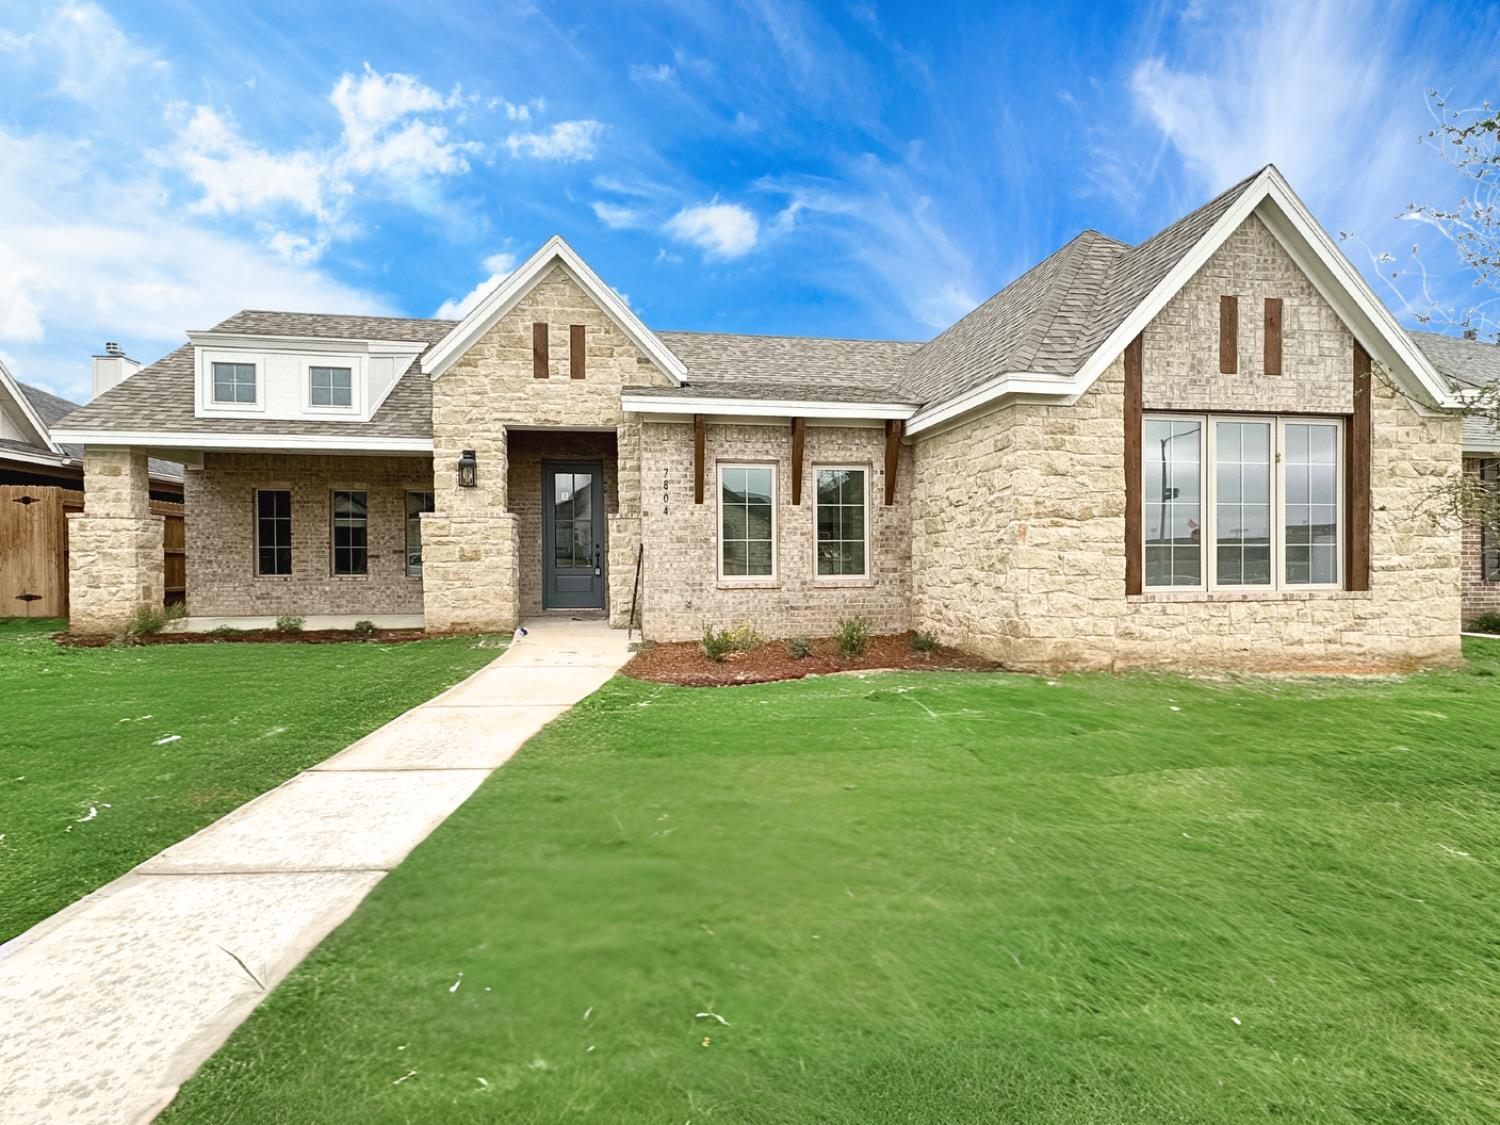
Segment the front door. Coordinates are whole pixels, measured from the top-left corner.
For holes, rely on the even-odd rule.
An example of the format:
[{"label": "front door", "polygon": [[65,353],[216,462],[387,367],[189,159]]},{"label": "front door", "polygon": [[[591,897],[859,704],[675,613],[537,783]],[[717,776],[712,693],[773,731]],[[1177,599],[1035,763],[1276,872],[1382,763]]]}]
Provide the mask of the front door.
[{"label": "front door", "polygon": [[602,466],[596,462],[543,462],[543,609],[604,609],[604,532],[605,528]]}]

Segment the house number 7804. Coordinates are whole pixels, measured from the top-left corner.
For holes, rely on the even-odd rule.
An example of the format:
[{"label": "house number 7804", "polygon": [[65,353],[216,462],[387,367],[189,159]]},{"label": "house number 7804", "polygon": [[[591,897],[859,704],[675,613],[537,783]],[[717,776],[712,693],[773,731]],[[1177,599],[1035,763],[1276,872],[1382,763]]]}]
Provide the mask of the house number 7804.
[{"label": "house number 7804", "polygon": [[663,505],[662,512],[664,516],[669,514],[670,494],[670,473],[669,469],[664,468],[663,472],[662,489],[662,499]]}]

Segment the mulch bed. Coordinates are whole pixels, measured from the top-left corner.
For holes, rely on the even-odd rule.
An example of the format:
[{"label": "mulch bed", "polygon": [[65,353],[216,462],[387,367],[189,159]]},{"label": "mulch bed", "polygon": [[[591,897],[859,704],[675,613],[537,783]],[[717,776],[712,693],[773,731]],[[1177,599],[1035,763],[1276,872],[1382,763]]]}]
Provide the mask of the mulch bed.
[{"label": "mulch bed", "polygon": [[297,633],[264,629],[221,633],[189,632],[167,632],[135,637],[117,638],[113,636],[57,634],[55,638],[58,644],[73,647],[104,647],[117,642],[130,645],[165,645],[274,642],[316,644],[362,642],[387,644],[413,642],[433,636],[419,629],[383,629],[371,634],[363,634],[348,630],[309,630]]},{"label": "mulch bed", "polygon": [[812,641],[813,654],[800,660],[793,657],[785,641],[769,641],[747,651],[729,654],[722,663],[711,662],[697,642],[653,643],[636,654],[622,669],[623,673],[639,680],[685,686],[723,686],[772,682],[802,678],[811,675],[872,670],[925,670],[930,669],[983,671],[999,667],[992,662],[942,645],[927,653],[912,651],[911,634],[871,637],[867,650],[860,658],[846,659],[840,654],[834,638],[823,638]]}]

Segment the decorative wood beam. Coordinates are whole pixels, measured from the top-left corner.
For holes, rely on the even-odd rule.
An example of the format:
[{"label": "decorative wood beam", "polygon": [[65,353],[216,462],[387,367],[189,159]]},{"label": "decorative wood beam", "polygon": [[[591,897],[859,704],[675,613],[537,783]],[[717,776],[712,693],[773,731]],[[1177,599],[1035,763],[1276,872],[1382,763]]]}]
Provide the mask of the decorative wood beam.
[{"label": "decorative wood beam", "polygon": [[1125,544],[1126,557],[1125,582],[1127,595],[1143,593],[1143,583],[1142,468],[1143,378],[1142,337],[1138,334],[1126,348],[1124,354],[1124,412]]},{"label": "decorative wood beam", "polygon": [[791,501],[793,505],[800,505],[801,501],[805,447],[805,418],[794,418],[791,422]]},{"label": "decorative wood beam", "polygon": [[1220,299],[1220,338],[1219,342],[1220,372],[1226,374],[1235,374],[1238,369],[1238,302],[1236,296],[1224,295]]},{"label": "decorative wood beam", "polygon": [[1353,344],[1353,409],[1345,460],[1347,531],[1345,547],[1345,588],[1352,591],[1369,591],[1371,574],[1371,460],[1373,431],[1371,356],[1359,343]]},{"label": "decorative wood beam", "polygon": [[1264,304],[1264,374],[1268,376],[1280,376],[1283,372],[1283,300],[1279,298],[1266,298]]},{"label": "decorative wood beam", "polygon": [[570,345],[569,349],[570,379],[581,380],[585,378],[586,340],[586,326],[581,324],[572,324],[570,328]]},{"label": "decorative wood beam", "polygon": [[549,335],[548,324],[536,321],[533,325],[533,378],[544,379],[549,377]]},{"label": "decorative wood beam", "polygon": [[898,419],[885,419],[884,475],[884,506],[892,506],[895,500],[900,444],[904,429],[904,422]]},{"label": "decorative wood beam", "polygon": [[694,414],[693,419],[693,462],[694,484],[694,504],[702,504],[704,497],[705,437],[706,428],[703,414]]}]

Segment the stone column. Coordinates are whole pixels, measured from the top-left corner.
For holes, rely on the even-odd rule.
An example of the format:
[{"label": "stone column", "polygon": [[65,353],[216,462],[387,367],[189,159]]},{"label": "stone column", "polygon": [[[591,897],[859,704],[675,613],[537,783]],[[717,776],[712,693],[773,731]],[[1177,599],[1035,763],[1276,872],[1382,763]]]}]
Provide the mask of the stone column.
[{"label": "stone column", "polygon": [[[626,628],[630,617],[639,547],[641,542],[642,491],[641,468],[641,423],[633,417],[627,417],[617,428],[617,513],[609,518],[608,618],[610,626]],[[644,610],[644,586],[636,606],[636,624],[640,625]]]},{"label": "stone column", "polygon": [[164,518],[150,512],[148,459],[144,453],[131,449],[86,447],[84,459],[85,511],[68,517],[70,630],[81,634],[113,634],[121,631],[141,608],[162,609],[164,601],[163,536]]},{"label": "stone column", "polygon": [[477,487],[464,489],[457,484],[457,462],[463,450],[449,440],[434,441],[434,512],[422,516],[424,625],[430,631],[512,631],[520,622],[518,517],[508,510],[508,437],[503,425],[456,435],[477,451]]}]

